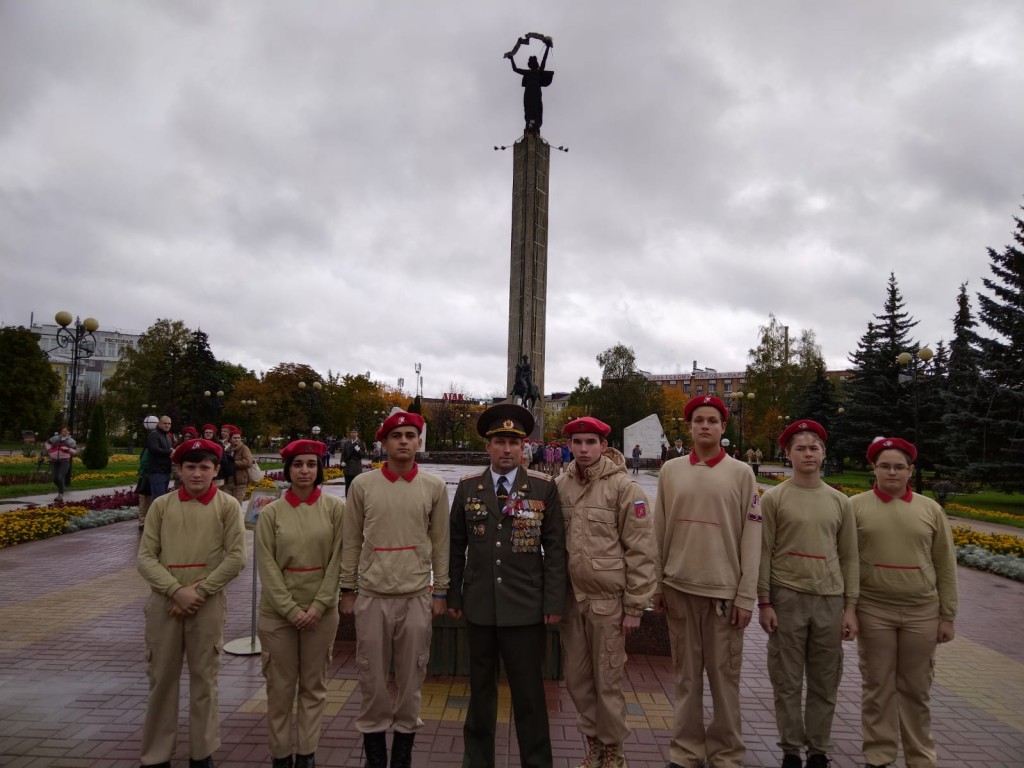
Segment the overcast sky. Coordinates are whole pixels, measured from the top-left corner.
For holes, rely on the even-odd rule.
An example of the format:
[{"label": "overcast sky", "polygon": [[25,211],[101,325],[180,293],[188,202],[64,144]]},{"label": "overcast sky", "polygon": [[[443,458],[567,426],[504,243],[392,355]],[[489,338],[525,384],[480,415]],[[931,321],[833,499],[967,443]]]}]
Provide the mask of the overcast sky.
[{"label": "overcast sky", "polygon": [[102,326],[140,332],[162,316],[208,332],[215,355],[262,372],[281,362],[309,363],[319,371],[362,372],[412,391],[414,363],[422,363],[426,395],[457,389],[482,397],[504,388],[507,335],[512,153],[491,148],[512,143],[522,132],[522,88],[502,55],[527,31],[551,35],[554,84],[544,92],[543,137],[571,152],[551,154],[546,389],[568,392],[580,376],[600,377],[595,355],[619,341],[634,348],[640,367],[656,374],[690,370],[693,361],[722,370],[741,370],[771,312],[795,332],[813,328],[830,367],[843,367],[872,315],[881,311],[889,272],[895,272],[921,343],[949,339],[958,285],[967,280],[973,295],[989,272],[986,247],[1005,248],[1024,199],[1024,4],[1017,2],[551,2],[208,2],[77,2],[0,0],[0,324],[47,322],[59,308],[98,318]]}]

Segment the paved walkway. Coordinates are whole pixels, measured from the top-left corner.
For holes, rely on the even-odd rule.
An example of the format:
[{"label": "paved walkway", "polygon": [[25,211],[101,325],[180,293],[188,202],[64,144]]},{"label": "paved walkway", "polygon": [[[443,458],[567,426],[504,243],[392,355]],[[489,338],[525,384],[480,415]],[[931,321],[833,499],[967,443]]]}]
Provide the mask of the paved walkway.
[{"label": "paved walkway", "polygon": [[[137,525],[127,522],[0,550],[0,765],[15,768],[135,767],[146,698],[142,605],[148,592],[136,571]],[[961,608],[956,641],[940,648],[933,691],[934,732],[939,745],[940,765],[949,768],[973,765],[1007,768],[1024,766],[1024,598],[1024,585],[983,572],[960,569]],[[223,744],[216,756],[220,768],[269,765],[265,731],[265,696],[258,657],[225,655],[219,681]],[[634,730],[626,749],[632,768],[661,768],[667,763],[673,680],[669,658],[635,655],[626,665],[629,721]],[[425,725],[416,741],[415,766],[457,767],[461,759],[461,728],[468,691],[465,677],[429,677],[422,702]],[[330,701],[317,765],[334,767],[362,765],[361,740],[352,725],[358,709],[353,642],[338,642],[330,669]],[[765,635],[753,624],[747,632],[741,695],[748,766],[778,766],[770,686],[765,669]],[[854,647],[849,645],[834,728],[836,768],[859,767],[859,675]],[[573,707],[562,683],[549,681],[547,688],[556,768],[574,767],[582,753]],[[252,571],[247,569],[230,587],[227,639],[249,636]],[[507,690],[502,690],[497,766],[518,766],[518,754],[509,715]],[[449,490],[468,467],[428,467],[450,482]],[[184,766],[187,749],[183,727],[175,765]],[[657,479],[643,473],[638,477],[653,499]]]}]

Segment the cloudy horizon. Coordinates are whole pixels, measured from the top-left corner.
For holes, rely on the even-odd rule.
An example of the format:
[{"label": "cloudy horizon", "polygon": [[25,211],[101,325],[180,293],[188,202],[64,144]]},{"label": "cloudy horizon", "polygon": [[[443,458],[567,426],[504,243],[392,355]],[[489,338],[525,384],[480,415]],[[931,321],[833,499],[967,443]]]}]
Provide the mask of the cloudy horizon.
[{"label": "cloudy horizon", "polygon": [[618,342],[634,348],[640,368],[658,374],[690,371],[691,365],[741,371],[771,312],[794,332],[814,330],[829,368],[843,368],[873,315],[882,312],[889,273],[894,272],[921,344],[950,340],[958,286],[968,281],[972,303],[990,269],[986,248],[1005,249],[1024,200],[1024,51],[1024,5],[999,2],[736,3],[653,2],[634,7],[612,2],[432,3],[113,2],[70,4],[45,0],[0,3],[0,254],[0,325],[50,322],[57,309],[97,318],[103,327],[141,332],[163,317],[206,331],[216,357],[262,372],[282,362],[308,363],[321,372],[363,373],[411,392],[418,361],[430,397],[455,388],[483,397],[503,390],[506,364],[512,152],[493,151],[522,133],[522,88],[502,54],[529,30],[552,36],[554,83],[544,91],[544,138],[571,151],[551,153],[546,388],[571,391],[580,376],[601,377],[595,356]]}]

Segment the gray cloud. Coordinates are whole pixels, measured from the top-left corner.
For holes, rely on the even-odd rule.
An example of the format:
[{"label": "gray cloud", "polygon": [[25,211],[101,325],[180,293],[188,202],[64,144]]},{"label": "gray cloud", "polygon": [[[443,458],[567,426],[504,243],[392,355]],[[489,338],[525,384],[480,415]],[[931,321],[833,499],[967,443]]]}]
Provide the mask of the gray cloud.
[{"label": "gray cloud", "polygon": [[795,329],[814,328],[830,364],[840,367],[884,299],[886,276],[894,270],[923,342],[948,337],[958,283],[988,274],[985,247],[1007,244],[1021,197],[1024,9],[1005,3],[710,4],[522,3],[511,6],[470,3],[167,3],[69,4],[45,1],[0,4],[0,137],[0,322],[24,323],[62,308],[96,316],[106,326],[141,330],[161,316],[207,330],[216,354],[262,371],[285,360],[411,384],[413,363],[422,362],[428,395],[454,385],[483,396],[504,387],[512,153],[492,151],[521,133],[521,87],[501,55],[526,30],[552,34],[554,83],[545,93],[545,137],[572,150],[552,156],[547,381],[549,390],[571,389],[580,375],[599,377],[594,355],[618,341],[634,347],[641,367],[658,373],[688,368],[694,359],[722,370],[741,368],[770,312]]}]

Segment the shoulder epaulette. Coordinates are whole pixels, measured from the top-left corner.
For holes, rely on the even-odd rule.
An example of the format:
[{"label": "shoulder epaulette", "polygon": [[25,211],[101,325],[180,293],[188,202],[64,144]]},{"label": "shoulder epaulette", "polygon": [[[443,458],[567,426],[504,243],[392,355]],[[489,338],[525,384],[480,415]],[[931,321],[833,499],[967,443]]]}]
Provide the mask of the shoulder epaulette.
[{"label": "shoulder epaulette", "polygon": [[554,482],[556,479],[546,473],[539,471],[527,469],[527,473],[529,477],[541,480],[545,480],[549,482]]}]

